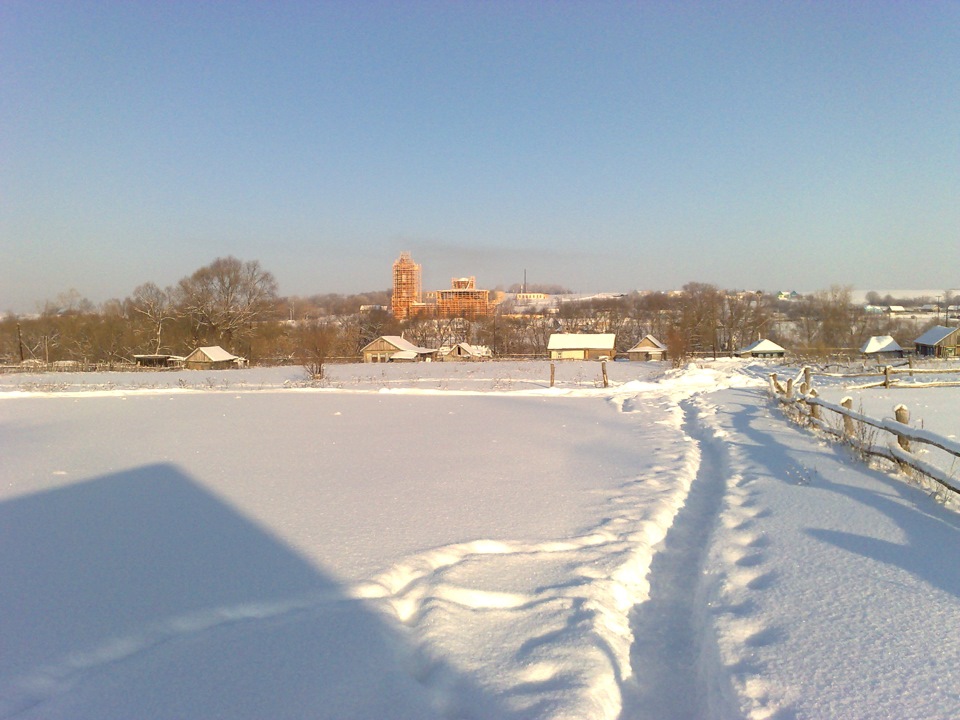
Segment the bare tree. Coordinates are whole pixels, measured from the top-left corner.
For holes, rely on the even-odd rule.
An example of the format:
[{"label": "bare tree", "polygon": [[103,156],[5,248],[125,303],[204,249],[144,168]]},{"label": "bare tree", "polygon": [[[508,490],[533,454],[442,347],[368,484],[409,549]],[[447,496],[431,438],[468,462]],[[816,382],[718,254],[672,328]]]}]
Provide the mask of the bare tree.
[{"label": "bare tree", "polygon": [[243,262],[230,256],[225,258],[219,258],[180,281],[175,291],[178,309],[184,315],[189,318],[197,338],[209,333],[212,337],[225,342],[231,342],[251,334],[253,323],[261,319],[273,307],[277,294],[277,284],[272,274],[262,269],[258,261]]},{"label": "bare tree", "polygon": [[176,314],[169,290],[162,290],[152,282],[146,282],[135,289],[131,298],[131,305],[134,311],[140,314],[151,324],[151,328],[155,328],[156,338],[154,353],[159,355],[162,345],[163,322],[176,319]]},{"label": "bare tree", "polygon": [[829,290],[820,291],[804,298],[800,308],[802,314],[801,339],[807,352],[823,355],[835,354],[844,350],[854,349],[858,344],[858,338],[861,333],[859,319],[851,303],[851,287],[832,286]]},{"label": "bare tree", "polygon": [[298,327],[296,333],[296,357],[312,381],[318,381],[323,380],[327,359],[336,351],[340,336],[339,329],[334,323],[319,321],[301,323]]},{"label": "bare tree", "polygon": [[680,328],[686,334],[688,349],[696,352],[717,354],[719,337],[717,332],[720,316],[720,310],[724,297],[715,285],[697,282],[692,282],[684,285],[681,299]]}]

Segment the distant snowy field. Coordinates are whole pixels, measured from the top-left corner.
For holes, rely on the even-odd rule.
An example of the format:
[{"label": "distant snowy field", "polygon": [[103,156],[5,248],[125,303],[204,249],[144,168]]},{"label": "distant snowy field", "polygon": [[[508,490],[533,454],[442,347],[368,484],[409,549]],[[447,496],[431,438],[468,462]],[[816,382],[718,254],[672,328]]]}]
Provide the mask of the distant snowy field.
[{"label": "distant snowy field", "polygon": [[[0,375],[0,718],[647,718],[960,717],[960,572],[947,549],[960,543],[959,518],[909,484],[858,464],[847,452],[786,423],[765,392],[769,364],[726,359],[674,371],[663,364],[607,363],[610,387],[604,389],[599,363],[560,363],[551,389],[549,363],[331,365],[321,386],[309,386],[300,367],[209,372]],[[926,427],[955,430],[941,389],[926,390]]]}]

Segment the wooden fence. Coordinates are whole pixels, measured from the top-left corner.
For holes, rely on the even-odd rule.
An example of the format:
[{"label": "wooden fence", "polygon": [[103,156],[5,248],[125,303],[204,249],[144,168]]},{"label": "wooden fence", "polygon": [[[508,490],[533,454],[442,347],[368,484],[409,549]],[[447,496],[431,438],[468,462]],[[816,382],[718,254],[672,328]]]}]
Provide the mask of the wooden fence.
[{"label": "wooden fence", "polygon": [[[863,455],[882,457],[897,464],[902,468],[910,468],[933,480],[940,486],[955,493],[960,493],[960,480],[941,468],[922,459],[913,451],[913,442],[935,447],[958,459],[960,466],[960,443],[922,429],[909,426],[909,409],[901,404],[894,408],[895,419],[875,419],[852,409],[853,398],[846,397],[838,404],[828,402],[818,397],[817,392],[812,386],[812,371],[806,366],[797,377],[788,379],[785,385],[781,384],[774,372],[770,377],[771,390],[779,402],[791,410],[798,421],[812,425],[847,442]],[[872,436],[877,432],[887,433],[891,436],[886,443],[875,443]],[[824,419],[824,411],[835,414],[841,422],[831,423]]]},{"label": "wooden fence", "polygon": [[[862,387],[869,387],[882,386],[888,388],[897,386],[899,382],[895,376],[900,375],[908,375],[912,377],[916,375],[943,375],[960,374],[960,367],[928,368],[917,368],[913,366],[913,361],[911,357],[909,364],[898,366],[888,365],[879,367],[874,371],[866,371],[854,373],[838,373],[818,372],[814,374],[824,377],[857,378],[865,378],[878,377],[883,379],[874,384]],[[900,387],[931,387],[960,386],[960,381],[937,381],[933,382],[911,383],[907,385],[900,385]]]}]

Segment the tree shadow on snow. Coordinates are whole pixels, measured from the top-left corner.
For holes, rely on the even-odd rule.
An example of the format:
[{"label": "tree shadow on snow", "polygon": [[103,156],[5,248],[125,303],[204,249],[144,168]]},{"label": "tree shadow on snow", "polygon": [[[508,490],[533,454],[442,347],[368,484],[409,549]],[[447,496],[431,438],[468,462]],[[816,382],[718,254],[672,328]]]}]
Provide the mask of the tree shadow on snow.
[{"label": "tree shadow on snow", "polygon": [[[432,693],[414,679],[413,653],[399,633],[362,601],[346,597],[336,583],[265,530],[213,496],[171,464],[147,466],[0,503],[0,717],[109,718],[442,718]],[[467,678],[456,678],[457,687],[475,698],[483,694]],[[499,712],[489,697],[483,700],[491,716]]]},{"label": "tree shadow on snow", "polygon": [[828,529],[808,528],[804,530],[807,535],[853,553],[901,568],[933,586],[960,598],[960,568],[946,549],[960,546],[960,515],[940,506],[922,490],[844,455],[849,450],[844,445],[832,443],[821,452],[810,454],[809,462],[813,464],[826,457],[882,484],[884,492],[847,483],[836,483],[819,474],[803,478],[804,473],[811,474],[796,458],[802,457],[806,452],[780,443],[775,434],[762,432],[754,426],[754,421],[761,418],[761,409],[754,402],[748,401],[731,414],[737,432],[755,441],[755,445],[744,445],[743,449],[752,460],[771,469],[771,475],[787,482],[803,482],[807,480],[820,489],[836,493],[882,513],[901,530],[904,540],[901,544],[872,537]]}]

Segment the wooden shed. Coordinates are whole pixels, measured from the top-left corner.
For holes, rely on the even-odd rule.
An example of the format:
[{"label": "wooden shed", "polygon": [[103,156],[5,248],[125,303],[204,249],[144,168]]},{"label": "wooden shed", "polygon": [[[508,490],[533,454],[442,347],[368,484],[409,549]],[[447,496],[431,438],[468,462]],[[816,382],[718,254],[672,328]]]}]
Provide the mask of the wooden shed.
[{"label": "wooden shed", "polygon": [[229,369],[241,367],[246,364],[245,360],[228,352],[219,346],[198,347],[184,359],[184,368],[189,369]]},{"label": "wooden shed", "polygon": [[879,359],[901,358],[905,355],[902,347],[889,335],[883,336],[873,336],[861,347],[861,353],[868,358]]},{"label": "wooden shed", "polygon": [[761,339],[742,349],[738,353],[740,357],[751,358],[782,358],[786,355],[786,350],[777,344],[767,339]]},{"label": "wooden shed", "polygon": [[571,334],[555,333],[550,336],[548,343],[549,359],[574,359],[585,360],[614,359],[616,352],[615,347],[616,335],[612,333],[606,334]]},{"label": "wooden shed", "polygon": [[185,358],[167,354],[138,354],[133,356],[135,363],[137,367],[152,368],[159,368],[174,367],[183,364]]},{"label": "wooden shed", "polygon": [[648,334],[627,351],[628,356],[631,361],[640,361],[663,360],[667,358],[667,350],[666,346],[650,334]]},{"label": "wooden shed", "polygon": [[492,358],[492,353],[488,347],[479,345],[473,345],[462,342],[451,347],[441,348],[437,359],[444,361],[475,361],[486,360]]}]

